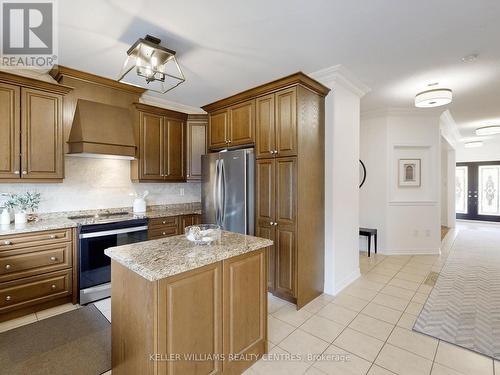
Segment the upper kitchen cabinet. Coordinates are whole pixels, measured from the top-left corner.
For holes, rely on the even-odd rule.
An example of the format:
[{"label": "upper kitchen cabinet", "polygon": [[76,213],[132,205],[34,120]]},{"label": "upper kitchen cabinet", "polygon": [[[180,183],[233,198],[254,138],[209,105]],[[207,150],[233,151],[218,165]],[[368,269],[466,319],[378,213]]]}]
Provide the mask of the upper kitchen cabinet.
[{"label": "upper kitchen cabinet", "polygon": [[186,170],[186,176],[188,181],[200,181],[202,176],[201,167],[201,156],[207,153],[207,131],[208,119],[207,115],[188,115],[187,126],[187,147]]},{"label": "upper kitchen cabinet", "polygon": [[0,72],[0,178],[2,182],[60,182],[64,177],[64,160],[63,111],[63,96],[73,90],[69,87],[37,80],[21,76]]},{"label": "upper kitchen cabinet", "polygon": [[252,100],[241,103],[219,110],[209,113],[209,136],[208,147],[211,149],[219,149],[254,144],[255,140],[255,100]]},{"label": "upper kitchen cabinet", "polygon": [[[299,309],[323,292],[324,280],[324,99],[330,89],[300,72],[251,89],[202,107],[213,119],[226,113],[228,138],[234,137],[235,131],[234,119],[241,124],[251,124],[249,128],[242,127],[236,132],[244,145],[248,139],[255,139],[256,169],[255,199],[256,203],[256,232],[258,236],[272,239],[274,243],[267,251],[268,275],[268,290],[275,295],[297,304]],[[255,122],[255,137],[250,129]],[[245,135],[243,128],[249,130]]]},{"label": "upper kitchen cabinet", "polygon": [[131,162],[131,177],[133,181],[142,182],[186,182],[186,128],[187,114],[182,113],[140,103],[134,103],[135,118],[134,131],[137,147],[137,158]]}]

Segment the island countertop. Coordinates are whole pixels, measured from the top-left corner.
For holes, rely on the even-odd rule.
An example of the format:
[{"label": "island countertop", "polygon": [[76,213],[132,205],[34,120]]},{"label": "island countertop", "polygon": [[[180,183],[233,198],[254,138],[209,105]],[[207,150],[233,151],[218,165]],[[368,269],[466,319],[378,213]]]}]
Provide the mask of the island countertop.
[{"label": "island countertop", "polygon": [[198,245],[188,240],[182,235],[109,248],[105,250],[105,254],[115,261],[146,279],[150,281],[155,281],[220,261],[270,246],[274,243],[267,239],[230,232],[222,231],[221,240],[209,245]]}]

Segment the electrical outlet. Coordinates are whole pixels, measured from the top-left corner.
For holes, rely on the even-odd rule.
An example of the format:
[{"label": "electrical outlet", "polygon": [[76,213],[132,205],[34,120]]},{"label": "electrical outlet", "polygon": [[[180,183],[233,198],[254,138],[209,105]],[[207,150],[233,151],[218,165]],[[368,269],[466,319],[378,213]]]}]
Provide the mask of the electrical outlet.
[{"label": "electrical outlet", "polygon": [[185,194],[184,188],[180,188],[180,196],[184,196]]}]

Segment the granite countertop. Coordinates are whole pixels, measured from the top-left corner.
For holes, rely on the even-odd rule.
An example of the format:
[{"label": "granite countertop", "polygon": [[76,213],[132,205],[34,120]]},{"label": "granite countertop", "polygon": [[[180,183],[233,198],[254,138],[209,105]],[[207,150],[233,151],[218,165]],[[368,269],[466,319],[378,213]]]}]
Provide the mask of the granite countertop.
[{"label": "granite countertop", "polygon": [[230,232],[222,231],[221,240],[211,245],[198,245],[186,239],[183,235],[109,248],[105,250],[105,254],[122,265],[150,281],[155,281],[210,264],[226,259],[273,245],[271,240]]},{"label": "granite countertop", "polygon": [[[187,203],[185,204],[179,204],[150,206],[146,212],[142,214],[134,214],[131,207],[107,209],[103,210],[94,210],[63,212],[40,214],[38,220],[24,224],[16,225],[14,223],[7,225],[0,225],[0,236],[48,230],[71,228],[81,225],[98,224],[123,221],[140,218],[154,218],[195,214],[201,214],[200,203]],[[111,213],[111,216],[105,216]],[[82,216],[91,216],[89,217],[80,217]],[[119,215],[116,213],[124,213]]]}]

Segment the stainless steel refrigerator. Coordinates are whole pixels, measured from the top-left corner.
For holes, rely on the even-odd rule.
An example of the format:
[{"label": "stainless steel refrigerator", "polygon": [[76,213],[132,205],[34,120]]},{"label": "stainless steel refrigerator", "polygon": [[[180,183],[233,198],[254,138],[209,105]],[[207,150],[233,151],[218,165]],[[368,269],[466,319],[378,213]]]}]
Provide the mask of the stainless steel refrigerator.
[{"label": "stainless steel refrigerator", "polygon": [[224,230],[253,235],[254,231],[254,201],[255,161],[254,148],[229,151],[223,151],[202,156],[202,211],[203,223],[211,223],[221,225]]}]

